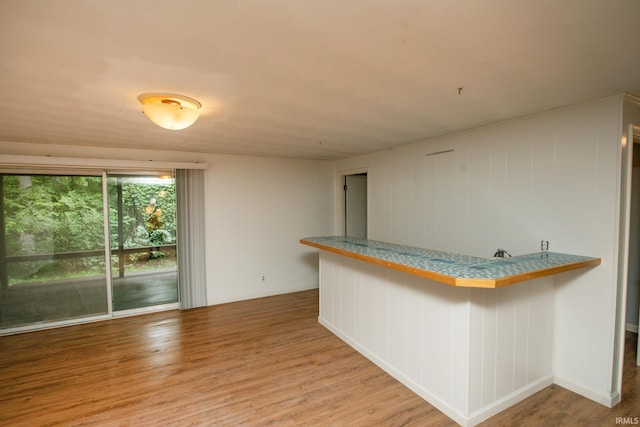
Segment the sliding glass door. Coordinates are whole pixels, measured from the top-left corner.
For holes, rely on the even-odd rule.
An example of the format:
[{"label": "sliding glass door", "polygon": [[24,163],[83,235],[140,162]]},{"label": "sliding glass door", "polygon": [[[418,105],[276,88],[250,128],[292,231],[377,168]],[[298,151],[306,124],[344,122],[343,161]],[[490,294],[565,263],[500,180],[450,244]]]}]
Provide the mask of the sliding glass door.
[{"label": "sliding glass door", "polygon": [[175,181],[171,172],[163,175],[102,174],[92,175],[20,174],[0,173],[0,330],[29,330],[56,324],[74,323],[79,319],[107,317],[116,314],[123,314],[177,307],[178,297],[176,251],[176,214]]},{"label": "sliding glass door", "polygon": [[104,235],[103,189],[102,176],[21,175],[0,174],[0,328],[4,329],[92,316],[104,315],[109,312]]},{"label": "sliding glass door", "polygon": [[176,214],[175,181],[171,174],[159,175],[135,175],[113,174],[108,177],[110,246],[111,251],[113,311],[119,312],[178,303],[176,240]]}]

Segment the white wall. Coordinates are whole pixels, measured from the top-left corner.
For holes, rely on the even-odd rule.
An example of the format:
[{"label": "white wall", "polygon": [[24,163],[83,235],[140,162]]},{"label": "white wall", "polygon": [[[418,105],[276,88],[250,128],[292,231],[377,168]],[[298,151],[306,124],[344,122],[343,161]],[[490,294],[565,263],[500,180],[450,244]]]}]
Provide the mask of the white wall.
[{"label": "white wall", "polygon": [[299,244],[299,238],[333,234],[335,227],[335,170],[333,162],[265,158],[241,156],[208,156],[209,168],[205,174],[206,204],[209,220],[207,224],[207,290],[209,304],[245,299],[318,287],[318,250]]},{"label": "white wall", "polygon": [[[549,240],[551,251],[601,257],[603,264],[592,269],[566,273],[554,277],[555,289],[553,370],[558,382],[605,404],[614,399],[614,352],[615,340],[621,133],[623,96],[619,95],[567,108],[429,140],[406,146],[338,162],[337,171],[367,166],[370,189],[370,238],[479,256],[490,257],[497,248],[506,248],[515,255],[539,251],[541,240]],[[453,152],[431,156],[427,154],[446,150]]]},{"label": "white wall", "polygon": [[175,162],[197,162],[209,164],[205,174],[205,190],[207,217],[206,229],[207,289],[208,304],[214,304],[318,287],[318,251],[298,243],[301,237],[335,234],[335,163],[331,161],[320,161],[178,152],[152,152],[145,150],[122,150],[0,142],[0,154],[68,157]]}]

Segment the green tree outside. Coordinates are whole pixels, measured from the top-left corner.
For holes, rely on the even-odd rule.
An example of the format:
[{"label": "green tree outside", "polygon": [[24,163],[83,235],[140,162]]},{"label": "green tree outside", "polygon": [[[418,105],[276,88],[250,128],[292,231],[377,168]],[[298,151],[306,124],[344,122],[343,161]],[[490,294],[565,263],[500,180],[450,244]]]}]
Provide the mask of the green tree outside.
[{"label": "green tree outside", "polygon": [[[103,202],[102,197],[102,177],[96,176],[2,175],[4,197],[5,231],[4,237],[8,257],[104,250]],[[161,244],[175,244],[175,186],[172,180],[165,183],[141,184],[134,179],[122,179],[123,202],[124,248],[138,248]],[[31,261],[11,262],[7,264],[9,284],[60,279],[104,274],[105,267],[104,256],[93,256]],[[118,246],[116,177],[108,180],[110,231],[110,244],[113,252]],[[162,226],[158,229],[154,240],[145,225],[148,215],[144,212],[151,198],[155,198],[157,204],[162,210]],[[140,256],[133,256],[127,264],[127,268],[136,268],[140,263]],[[173,252],[173,261],[168,260],[170,266],[175,266],[175,252]]]}]

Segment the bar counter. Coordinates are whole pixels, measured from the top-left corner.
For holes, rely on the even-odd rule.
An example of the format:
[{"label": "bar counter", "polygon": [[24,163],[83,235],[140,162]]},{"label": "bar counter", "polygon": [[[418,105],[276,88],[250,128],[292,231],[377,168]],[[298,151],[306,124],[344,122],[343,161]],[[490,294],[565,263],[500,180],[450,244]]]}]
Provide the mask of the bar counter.
[{"label": "bar counter", "polygon": [[482,258],[365,239],[340,236],[305,237],[299,242],[319,249],[397,270],[457,287],[496,288],[567,271],[600,265],[600,258],[551,252],[541,252],[506,258]]},{"label": "bar counter", "polygon": [[[365,239],[330,236],[302,238],[300,243],[319,249],[319,322],[332,332],[461,426],[472,427],[512,405],[554,383],[555,297],[579,276],[593,274],[591,267],[600,264],[600,258],[544,252],[506,258],[480,258]],[[561,279],[557,273],[565,272]]]}]

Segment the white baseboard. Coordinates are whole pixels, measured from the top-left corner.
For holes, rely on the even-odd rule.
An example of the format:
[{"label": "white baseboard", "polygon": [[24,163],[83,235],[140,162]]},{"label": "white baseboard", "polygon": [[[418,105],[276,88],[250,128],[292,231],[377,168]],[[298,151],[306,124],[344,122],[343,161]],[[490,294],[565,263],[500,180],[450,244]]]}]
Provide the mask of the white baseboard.
[{"label": "white baseboard", "polygon": [[626,326],[626,331],[632,332],[634,333],[638,333],[639,329],[637,324],[633,324],[627,323]]},{"label": "white baseboard", "polygon": [[318,289],[318,284],[306,287],[298,288],[270,289],[262,292],[254,292],[247,294],[241,294],[229,297],[223,298],[212,299],[207,302],[207,306],[210,306],[228,303],[232,302],[236,302],[254,299],[299,292],[314,289]]},{"label": "white baseboard", "polygon": [[562,377],[556,375],[554,378],[554,383],[560,386],[610,408],[619,402],[620,398],[619,394],[615,392],[611,395],[603,394]]},{"label": "white baseboard", "polygon": [[420,386],[387,363],[379,358],[350,337],[344,334],[330,322],[319,316],[318,321],[325,327],[335,335],[382,369],[437,409],[444,413],[444,414],[463,427],[473,427],[468,423],[468,419],[463,414],[428,390]]},{"label": "white baseboard", "polygon": [[549,375],[529,384],[490,404],[471,414],[469,418],[470,425],[474,426],[501,412],[506,409],[527,398],[541,390],[553,384],[553,376]]},{"label": "white baseboard", "polygon": [[553,384],[553,377],[550,375],[527,385],[492,403],[474,412],[469,416],[465,416],[463,412],[455,408],[442,399],[404,375],[395,368],[379,358],[350,337],[344,334],[330,322],[319,316],[318,321],[322,325],[386,372],[454,421],[464,427],[472,427],[493,416],[548,386]]}]

